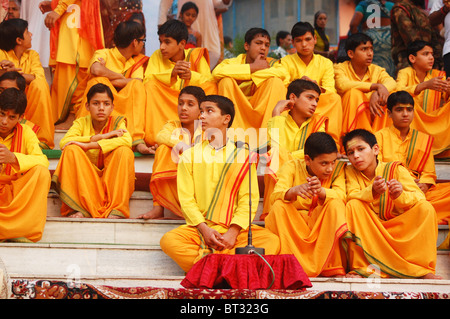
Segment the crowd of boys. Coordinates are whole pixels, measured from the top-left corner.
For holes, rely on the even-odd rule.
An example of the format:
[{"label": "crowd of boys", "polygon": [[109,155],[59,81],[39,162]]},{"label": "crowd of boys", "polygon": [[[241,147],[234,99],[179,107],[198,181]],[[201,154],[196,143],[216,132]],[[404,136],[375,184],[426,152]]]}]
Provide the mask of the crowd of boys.
[{"label": "crowd of boys", "polygon": [[[437,226],[450,220],[449,197],[450,183],[436,183],[434,157],[445,157],[449,147],[450,107],[447,101],[450,90],[450,83],[441,71],[432,70],[434,52],[430,43],[416,41],[408,47],[410,67],[399,71],[397,79],[393,79],[383,68],[373,64],[373,44],[369,36],[357,33],[346,40],[348,61],[334,65],[328,58],[314,54],[314,29],[309,23],[297,22],[291,32],[296,53],[277,59],[268,57],[271,37],[265,29],[251,28],[245,35],[245,54],[222,61],[211,72],[207,49],[185,47],[188,37],[187,26],[178,20],[169,20],[157,30],[161,48],[148,57],[141,53],[146,39],[145,27],[137,21],[121,22],[114,33],[115,48],[93,50],[82,66],[78,56],[74,72],[69,63],[57,62],[51,90],[47,85],[37,53],[31,49],[31,35],[24,20],[12,19],[0,24],[0,205],[0,240],[40,240],[45,222],[48,190],[52,184],[62,200],[61,215],[69,217],[130,218],[129,201],[135,187],[134,152],[155,155],[153,171],[149,187],[154,197],[154,209],[138,217],[144,219],[163,218],[165,207],[185,220],[186,224],[166,233],[161,240],[161,248],[186,272],[207,253],[233,253],[235,247],[244,246],[247,239],[250,200],[254,219],[260,197],[256,167],[265,159],[263,219],[266,227],[252,226],[254,245],[265,248],[266,254],[293,254],[309,276],[371,276],[436,279]],[[41,149],[53,148],[54,124],[64,120],[70,111],[76,116],[73,124],[60,142],[62,154],[54,174],[50,176],[47,159]],[[255,133],[255,140],[239,138],[238,130]],[[60,17],[64,17],[64,8],[54,8]]]}]

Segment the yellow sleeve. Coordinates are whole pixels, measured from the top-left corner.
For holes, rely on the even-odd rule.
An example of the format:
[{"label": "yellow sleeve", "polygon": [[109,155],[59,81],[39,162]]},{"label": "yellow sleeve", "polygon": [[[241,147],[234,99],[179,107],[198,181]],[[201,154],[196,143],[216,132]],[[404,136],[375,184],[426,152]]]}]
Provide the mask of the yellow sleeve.
[{"label": "yellow sleeve", "polygon": [[43,67],[40,61],[40,58],[39,53],[33,50],[29,50],[30,57],[30,73],[28,74],[34,75],[36,79],[37,78],[45,79],[45,72]]},{"label": "yellow sleeve", "polygon": [[196,226],[203,222],[206,222],[205,218],[199,208],[196,198],[194,183],[193,168],[194,148],[191,148],[183,153],[180,158],[177,170],[177,190],[181,208],[187,225],[192,226]]},{"label": "yellow sleeve", "polygon": [[175,83],[171,78],[172,72],[175,64],[171,63],[164,63],[161,54],[159,50],[157,50],[150,56],[147,67],[145,73],[144,79],[144,83],[150,79],[154,79],[159,81],[169,87]]},{"label": "yellow sleeve", "polygon": [[409,68],[404,68],[406,69],[400,69],[398,73],[396,83],[397,81],[397,85],[396,89],[399,91],[401,90],[406,91],[412,95],[414,98],[415,94],[414,93],[418,84],[414,83],[411,83],[410,79],[411,77],[409,70]]},{"label": "yellow sleeve", "polygon": [[377,82],[384,85],[388,91],[388,92],[392,92],[396,90],[397,84],[396,80],[389,75],[386,71],[385,69],[381,69],[380,73],[378,77],[378,81]]},{"label": "yellow sleeve", "polygon": [[400,196],[393,201],[395,206],[403,209],[407,209],[412,206],[420,200],[424,200],[426,199],[424,194],[417,185],[407,169],[403,166],[399,166],[394,175],[395,179],[401,183],[403,187],[403,191]]},{"label": "yellow sleeve", "polygon": [[328,200],[333,199],[339,199],[346,200],[347,191],[346,188],[346,184],[345,167],[339,171],[338,175],[333,182],[330,188],[325,188],[326,195],[325,202],[323,203],[327,203]]},{"label": "yellow sleeve", "polygon": [[212,73],[213,78],[217,81],[225,77],[229,77],[239,81],[247,81],[252,79],[252,75],[250,69],[250,64],[243,62],[244,58],[240,55],[239,57],[224,60],[219,64],[215,67]]},{"label": "yellow sleeve", "polygon": [[[274,203],[277,200],[281,200],[288,203],[292,201],[285,201],[285,196],[289,189],[295,186],[294,182],[296,170],[295,160],[290,160],[281,166],[277,174],[277,181],[275,185],[274,189],[270,197],[270,203]],[[302,199],[299,197],[300,201]]]},{"label": "yellow sleeve", "polygon": [[[244,230],[248,228],[249,224],[249,213],[250,207],[249,205],[250,193],[249,174],[247,173],[242,182],[239,189],[237,196],[237,206],[234,212],[230,225],[234,224],[240,226]],[[251,213],[252,215],[251,219],[253,220],[256,214],[257,209],[259,204],[259,193],[257,173],[255,164],[251,164],[251,191],[252,209]]]},{"label": "yellow sleeve", "polygon": [[422,172],[419,179],[419,183],[423,183],[428,184],[435,185],[437,177],[435,169],[435,163],[433,155],[431,151],[427,159]]},{"label": "yellow sleeve", "polygon": [[252,74],[251,73],[251,78],[254,83],[258,88],[266,79],[276,77],[281,79],[285,85],[285,86],[289,85],[289,82],[290,76],[286,69],[282,66],[280,62],[278,61],[273,64],[270,68],[262,70],[257,71]]},{"label": "yellow sleeve", "polygon": [[[159,145],[165,145],[169,147],[173,147],[181,141],[180,136],[182,133],[187,134],[181,130],[183,129],[179,127],[175,124],[174,120],[169,122],[165,124],[161,130],[158,133],[155,139],[156,143]],[[186,144],[190,144],[190,141],[189,143]]]},{"label": "yellow sleeve", "polygon": [[75,0],[60,0],[58,3],[58,4],[54,10],[58,15],[62,16],[66,11],[69,5],[73,4],[77,1]]},{"label": "yellow sleeve", "polygon": [[62,150],[64,146],[69,142],[73,141],[86,143],[91,141],[90,140],[91,136],[89,136],[85,134],[86,119],[87,118],[83,117],[82,118],[76,119],[71,126],[60,142],[60,147]]},{"label": "yellow sleeve", "polygon": [[88,70],[89,75],[90,73],[90,69],[92,65],[96,62],[100,62],[100,58],[102,59],[107,63],[109,55],[107,54],[107,50],[103,49],[101,49],[95,51],[89,63]]},{"label": "yellow sleeve", "polygon": [[18,161],[19,165],[19,169],[16,173],[22,173],[27,171],[33,167],[37,165],[41,165],[45,167],[49,167],[49,162],[47,158],[43,153],[39,145],[39,141],[35,133],[27,125],[23,125],[24,152],[18,153],[14,153]]},{"label": "yellow sleeve", "polygon": [[126,126],[125,121],[121,121],[117,129],[123,129],[127,131],[120,137],[117,137],[106,139],[99,140],[98,142],[104,154],[105,153],[112,151],[121,146],[126,146],[131,148],[132,144],[132,139],[131,135],[127,129]]},{"label": "yellow sleeve", "polygon": [[329,59],[319,56],[319,57],[324,59],[323,64],[320,64],[320,68],[322,73],[322,77],[321,78],[318,82],[321,88],[325,89],[327,93],[336,93],[335,80],[335,75],[334,71],[333,64]]},{"label": "yellow sleeve", "polygon": [[372,203],[374,200],[372,192],[372,183],[366,186],[362,183],[360,183],[360,173],[355,169],[351,166],[347,166],[345,170],[346,181],[347,195],[347,201],[353,199],[357,199],[365,202]]},{"label": "yellow sleeve", "polygon": [[365,82],[361,81],[353,78],[351,78],[347,75],[348,73],[348,63],[339,63],[334,66],[335,78],[335,83],[337,91],[341,95],[353,88],[360,90],[365,93],[370,92],[370,88],[373,83]]},{"label": "yellow sleeve", "polygon": [[192,71],[191,69],[191,79],[188,81],[186,81],[187,85],[199,86],[205,82],[213,80],[212,79],[212,77],[210,67],[207,61],[204,57],[202,57],[199,62],[199,66],[197,67],[198,71]]}]

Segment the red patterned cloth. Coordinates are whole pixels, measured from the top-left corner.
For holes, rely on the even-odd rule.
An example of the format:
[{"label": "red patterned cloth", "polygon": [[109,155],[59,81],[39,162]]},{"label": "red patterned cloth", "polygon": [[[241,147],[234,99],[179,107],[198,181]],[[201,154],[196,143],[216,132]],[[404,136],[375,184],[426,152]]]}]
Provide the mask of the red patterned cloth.
[{"label": "red patterned cloth", "polygon": [[[221,288],[242,289],[303,289],[312,287],[312,284],[297,260],[293,255],[269,255],[259,256],[254,254],[248,255],[237,255],[209,254],[197,262],[191,269],[181,283],[184,288],[213,288],[217,289]],[[273,268],[274,277],[270,268]],[[262,258],[262,257],[268,262],[266,263]]]}]

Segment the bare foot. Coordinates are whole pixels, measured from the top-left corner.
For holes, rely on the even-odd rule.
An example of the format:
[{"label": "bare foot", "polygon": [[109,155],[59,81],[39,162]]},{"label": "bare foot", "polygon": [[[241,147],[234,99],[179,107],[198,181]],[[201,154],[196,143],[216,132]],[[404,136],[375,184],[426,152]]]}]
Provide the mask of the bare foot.
[{"label": "bare foot", "polygon": [[67,217],[72,218],[84,218],[84,216],[82,212],[75,212],[69,215],[67,215]]},{"label": "bare foot", "polygon": [[139,215],[137,218],[140,219],[159,219],[164,217],[164,207],[162,206],[154,206],[150,211],[144,214]]},{"label": "bare foot", "polygon": [[418,278],[425,279],[430,279],[441,280],[442,278],[441,276],[430,273],[424,276]]},{"label": "bare foot", "polygon": [[364,277],[356,273],[348,273],[344,276],[347,278],[364,278]]}]

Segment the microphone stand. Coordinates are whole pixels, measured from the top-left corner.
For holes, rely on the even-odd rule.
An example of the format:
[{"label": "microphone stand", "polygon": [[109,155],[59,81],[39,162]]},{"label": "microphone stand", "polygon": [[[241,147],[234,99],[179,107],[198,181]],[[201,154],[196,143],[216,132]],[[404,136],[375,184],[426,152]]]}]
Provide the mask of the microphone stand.
[{"label": "microphone stand", "polygon": [[251,154],[250,147],[246,141],[243,145],[247,144],[249,147],[249,153],[248,157],[249,165],[249,221],[248,238],[248,242],[247,246],[243,247],[237,247],[235,250],[235,254],[239,255],[248,254],[252,254],[256,253],[260,255],[264,255],[266,249],[262,248],[256,248],[256,247],[252,245],[252,232],[251,228],[252,222],[252,208],[251,187]]}]

